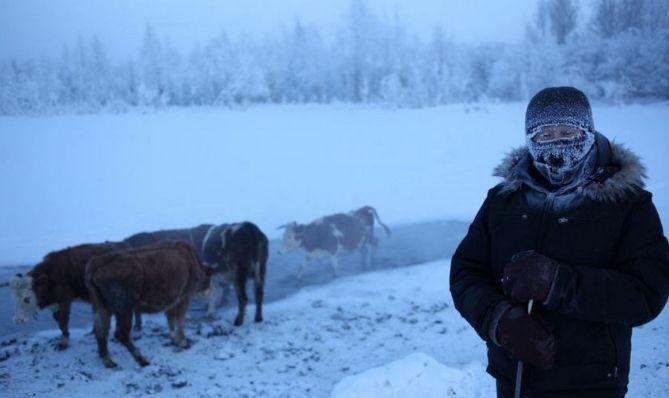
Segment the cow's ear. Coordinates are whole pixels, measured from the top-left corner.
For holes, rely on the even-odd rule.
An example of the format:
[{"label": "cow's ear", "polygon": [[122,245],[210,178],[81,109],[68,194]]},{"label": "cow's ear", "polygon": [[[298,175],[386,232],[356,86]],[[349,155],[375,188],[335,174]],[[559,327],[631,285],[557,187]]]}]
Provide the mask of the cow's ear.
[{"label": "cow's ear", "polygon": [[40,275],[34,279],[34,283],[33,281],[35,287],[41,287],[45,286],[48,282],[48,277],[49,276],[42,274]]}]

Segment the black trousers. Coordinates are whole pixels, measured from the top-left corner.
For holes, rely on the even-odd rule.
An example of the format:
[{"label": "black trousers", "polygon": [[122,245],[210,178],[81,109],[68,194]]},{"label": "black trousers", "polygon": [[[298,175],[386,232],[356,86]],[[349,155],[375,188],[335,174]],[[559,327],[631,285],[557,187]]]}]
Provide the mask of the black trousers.
[{"label": "black trousers", "polygon": [[[626,393],[626,389],[622,390],[618,389],[613,390],[610,389],[606,390],[591,390],[569,391],[539,394],[521,395],[522,398],[624,398]],[[496,379],[497,398],[514,398],[514,385],[505,381]]]}]

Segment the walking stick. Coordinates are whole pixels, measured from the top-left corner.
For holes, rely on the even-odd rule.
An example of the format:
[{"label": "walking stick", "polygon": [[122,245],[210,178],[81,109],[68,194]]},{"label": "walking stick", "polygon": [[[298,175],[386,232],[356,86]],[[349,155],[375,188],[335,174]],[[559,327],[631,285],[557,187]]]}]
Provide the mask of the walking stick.
[{"label": "walking stick", "polygon": [[[520,398],[521,396],[522,380],[522,376],[524,365],[523,361],[518,361],[515,386],[514,398]],[[531,314],[534,300],[530,300],[527,307],[528,314]]]}]

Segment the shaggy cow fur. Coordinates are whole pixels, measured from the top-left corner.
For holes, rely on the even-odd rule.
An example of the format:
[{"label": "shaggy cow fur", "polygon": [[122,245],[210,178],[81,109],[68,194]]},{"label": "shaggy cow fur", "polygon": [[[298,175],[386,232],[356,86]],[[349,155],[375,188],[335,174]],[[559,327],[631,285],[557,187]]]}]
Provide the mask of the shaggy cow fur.
[{"label": "shaggy cow fur", "polygon": [[149,363],[134,345],[130,337],[133,312],[137,309],[143,312],[165,312],[173,342],[180,347],[185,348],[189,345],[183,333],[185,316],[192,295],[204,285],[208,284],[209,270],[200,264],[195,249],[189,244],[182,242],[169,242],[141,248],[112,253],[91,259],[86,267],[85,280],[93,305],[95,330],[99,354],[102,358],[106,367],[116,367],[107,350],[107,341],[111,314],[117,317],[117,332],[115,336],[131,353],[137,362],[143,367]]}]

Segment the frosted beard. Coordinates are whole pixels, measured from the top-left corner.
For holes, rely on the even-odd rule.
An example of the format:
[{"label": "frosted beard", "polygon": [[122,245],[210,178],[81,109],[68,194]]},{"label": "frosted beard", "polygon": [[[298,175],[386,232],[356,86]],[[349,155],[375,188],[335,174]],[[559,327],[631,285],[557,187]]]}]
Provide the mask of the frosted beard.
[{"label": "frosted beard", "polygon": [[541,142],[535,142],[531,139],[541,130],[536,131],[527,135],[527,145],[535,167],[552,186],[563,186],[572,182],[575,178],[581,174],[583,167],[583,160],[592,148],[596,138],[592,132],[586,131],[582,135],[578,137],[559,139]]}]

